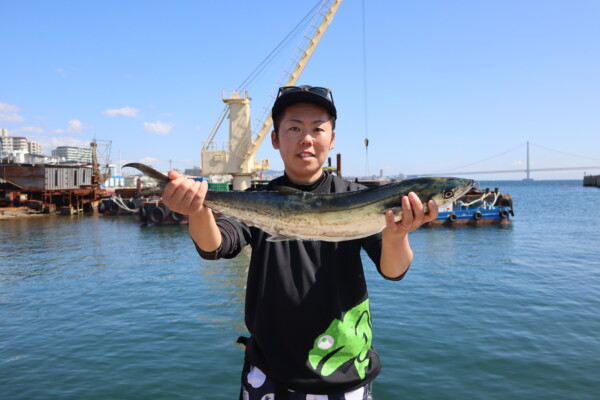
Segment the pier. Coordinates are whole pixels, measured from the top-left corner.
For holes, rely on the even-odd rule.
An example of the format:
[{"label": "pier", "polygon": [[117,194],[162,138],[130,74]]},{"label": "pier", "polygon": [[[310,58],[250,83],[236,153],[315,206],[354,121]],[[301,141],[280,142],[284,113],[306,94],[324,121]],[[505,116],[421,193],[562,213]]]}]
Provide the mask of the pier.
[{"label": "pier", "polygon": [[586,175],[585,177],[584,175],[583,186],[586,187],[595,187],[600,188],[600,175]]}]

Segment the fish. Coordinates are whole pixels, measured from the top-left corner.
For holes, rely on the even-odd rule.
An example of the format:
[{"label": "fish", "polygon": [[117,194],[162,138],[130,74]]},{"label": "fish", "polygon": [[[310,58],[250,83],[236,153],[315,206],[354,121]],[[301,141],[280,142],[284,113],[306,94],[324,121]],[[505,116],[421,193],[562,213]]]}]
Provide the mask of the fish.
[{"label": "fish", "polygon": [[[399,181],[361,190],[327,194],[316,194],[302,191],[287,187],[279,187],[272,191],[207,191],[203,204],[214,211],[263,230],[270,235],[266,240],[271,242],[291,240],[317,240],[331,242],[338,242],[363,238],[382,232],[386,225],[384,215],[388,210],[392,210],[396,223],[402,219],[401,197],[415,191],[424,206],[424,212],[428,211],[427,201],[433,200],[437,207],[442,207],[462,197],[473,185],[474,181],[470,179],[443,177],[421,177]],[[129,163],[123,167],[132,167],[157,180],[159,188],[163,189],[170,180],[167,176],[146,165],[139,163]]]}]

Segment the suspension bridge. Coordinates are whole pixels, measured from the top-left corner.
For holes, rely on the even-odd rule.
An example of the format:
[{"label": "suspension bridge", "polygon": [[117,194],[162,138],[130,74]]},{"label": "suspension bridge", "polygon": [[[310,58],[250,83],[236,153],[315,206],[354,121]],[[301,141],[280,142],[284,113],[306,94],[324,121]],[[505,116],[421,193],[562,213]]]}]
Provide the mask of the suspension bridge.
[{"label": "suspension bridge", "polygon": [[[531,180],[531,172],[549,172],[572,171],[577,171],[600,170],[600,163],[595,165],[577,166],[552,167],[544,168],[530,168],[530,144],[547,150],[582,159],[594,160],[600,162],[600,158],[594,158],[577,155],[557,150],[550,149],[546,147],[527,142],[508,150],[482,160],[463,166],[443,171],[439,171],[435,173],[419,174],[413,174],[407,175],[407,177],[426,176],[441,176],[449,174],[458,176],[461,175],[499,174],[512,173],[523,173],[526,175],[525,180]],[[468,168],[485,162],[493,159],[520,148],[526,146],[526,155],[527,159],[525,168],[513,169],[491,170],[482,170],[454,171],[457,169]]]}]

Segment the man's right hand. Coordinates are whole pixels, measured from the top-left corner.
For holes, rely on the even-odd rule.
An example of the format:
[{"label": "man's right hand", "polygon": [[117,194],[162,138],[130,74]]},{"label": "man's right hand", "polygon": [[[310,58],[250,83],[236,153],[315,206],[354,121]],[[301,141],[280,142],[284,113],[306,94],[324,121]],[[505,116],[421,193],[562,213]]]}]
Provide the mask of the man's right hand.
[{"label": "man's right hand", "polygon": [[163,202],[172,210],[181,214],[192,216],[200,215],[210,210],[203,205],[206,194],[208,189],[208,185],[207,181],[200,182],[184,177],[174,170],[170,170],[168,174],[170,181],[167,185],[162,195]]}]

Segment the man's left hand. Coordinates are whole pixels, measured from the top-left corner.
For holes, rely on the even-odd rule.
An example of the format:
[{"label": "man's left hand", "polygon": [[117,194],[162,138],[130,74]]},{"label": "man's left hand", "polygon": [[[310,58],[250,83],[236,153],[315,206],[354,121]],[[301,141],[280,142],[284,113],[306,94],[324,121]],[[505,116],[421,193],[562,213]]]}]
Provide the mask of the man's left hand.
[{"label": "man's left hand", "polygon": [[389,234],[402,236],[419,228],[424,224],[432,221],[438,217],[438,208],[434,202],[430,200],[427,205],[428,211],[424,213],[424,206],[416,193],[410,192],[407,196],[403,196],[401,200],[402,206],[402,218],[397,222],[394,221],[394,216],[391,210],[386,213],[386,227],[383,233]]}]

